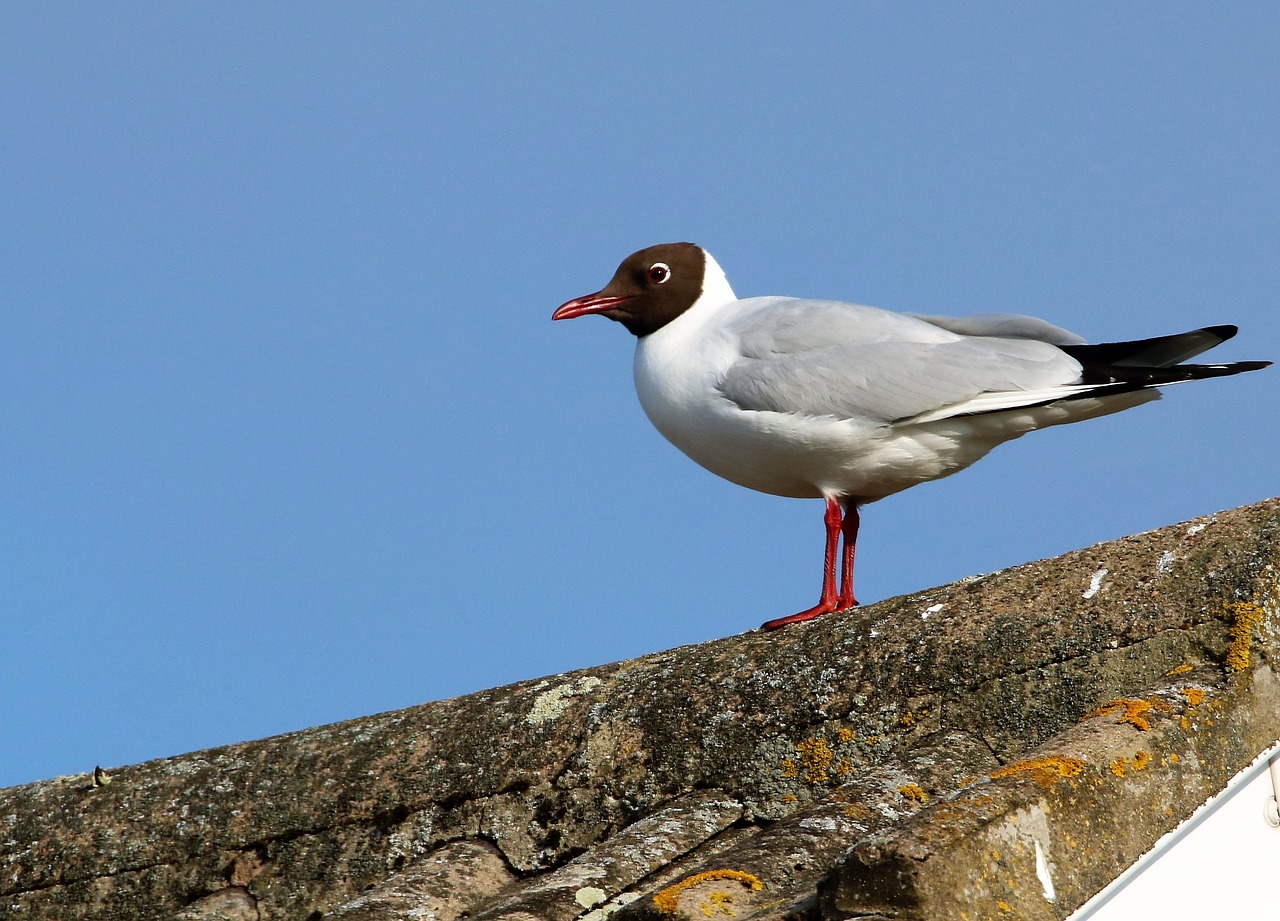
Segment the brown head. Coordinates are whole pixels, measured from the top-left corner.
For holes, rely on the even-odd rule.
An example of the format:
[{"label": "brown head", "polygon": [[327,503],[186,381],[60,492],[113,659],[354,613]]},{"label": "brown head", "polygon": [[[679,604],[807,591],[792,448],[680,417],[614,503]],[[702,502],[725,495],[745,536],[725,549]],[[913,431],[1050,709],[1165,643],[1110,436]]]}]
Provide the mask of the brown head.
[{"label": "brown head", "polygon": [[654,245],[632,254],[623,261],[608,284],[598,292],[568,301],[553,313],[552,320],[569,319],[590,314],[599,314],[621,323],[637,337],[643,337],[660,329],[690,308],[702,294],[707,262],[706,252],[694,244],[683,242]]}]

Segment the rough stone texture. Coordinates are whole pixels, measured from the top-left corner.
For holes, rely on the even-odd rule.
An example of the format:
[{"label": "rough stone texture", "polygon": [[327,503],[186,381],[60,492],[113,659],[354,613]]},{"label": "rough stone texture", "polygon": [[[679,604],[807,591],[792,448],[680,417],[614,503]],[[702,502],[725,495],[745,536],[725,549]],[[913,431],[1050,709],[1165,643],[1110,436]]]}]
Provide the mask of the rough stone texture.
[{"label": "rough stone texture", "polygon": [[455,919],[818,918],[1065,918],[1280,735],[1280,683],[1273,672],[1280,635],[1280,499],[764,634],[757,632],[302,732],[116,769],[105,787],[86,774],[0,790],[0,918],[113,921]]},{"label": "rough stone texture", "polygon": [[493,846],[485,842],[462,839],[445,845],[330,913],[327,917],[336,921],[375,921],[388,918],[455,918],[468,914],[485,899],[502,891],[517,880],[502,856]]}]

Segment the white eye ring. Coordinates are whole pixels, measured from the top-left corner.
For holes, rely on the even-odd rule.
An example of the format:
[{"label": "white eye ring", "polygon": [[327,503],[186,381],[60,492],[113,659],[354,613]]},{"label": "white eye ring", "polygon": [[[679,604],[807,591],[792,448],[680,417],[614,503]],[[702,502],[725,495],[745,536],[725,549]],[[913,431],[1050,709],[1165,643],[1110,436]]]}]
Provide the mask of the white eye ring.
[{"label": "white eye ring", "polygon": [[650,281],[657,284],[664,284],[671,278],[671,272],[670,267],[665,263],[660,262],[652,264],[649,269],[647,275]]}]

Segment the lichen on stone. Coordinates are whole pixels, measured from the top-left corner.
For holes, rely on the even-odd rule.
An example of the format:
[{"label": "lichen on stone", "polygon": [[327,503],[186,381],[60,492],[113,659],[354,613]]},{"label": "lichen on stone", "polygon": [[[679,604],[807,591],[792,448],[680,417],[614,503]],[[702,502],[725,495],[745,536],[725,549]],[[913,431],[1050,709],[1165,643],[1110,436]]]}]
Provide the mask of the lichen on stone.
[{"label": "lichen on stone", "polygon": [[1150,729],[1148,714],[1153,708],[1153,703],[1147,700],[1130,698],[1121,698],[1111,701],[1087,713],[1080,718],[1081,722],[1093,718],[1118,713],[1117,721],[1121,723],[1127,723],[1144,732]]},{"label": "lichen on stone", "polygon": [[928,799],[928,794],[918,785],[914,783],[908,783],[897,788],[897,792],[905,798],[921,804],[925,803]]},{"label": "lichen on stone", "polygon": [[556,719],[566,712],[572,698],[589,692],[603,683],[600,679],[593,676],[582,676],[575,681],[567,682],[538,695],[525,718],[526,723],[530,725],[539,725]]},{"label": "lichen on stone", "polygon": [[1031,777],[1043,786],[1050,786],[1058,780],[1077,776],[1083,772],[1086,763],[1082,760],[1060,756],[1047,756],[1039,758],[1017,761],[991,772],[989,778],[996,779],[1024,775]]},{"label": "lichen on stone", "polygon": [[1140,771],[1146,768],[1151,760],[1151,755],[1144,751],[1139,751],[1132,759],[1119,756],[1110,763],[1109,768],[1113,774],[1119,777],[1124,777],[1128,770]]},{"label": "lichen on stone", "polygon": [[836,754],[827,741],[817,736],[799,741],[795,746],[800,759],[786,759],[783,763],[783,776],[788,777],[800,776],[805,782],[815,785],[826,783],[830,775]]},{"label": "lichen on stone", "polygon": [[1181,693],[1187,701],[1189,709],[1199,706],[1204,700],[1206,696],[1206,691],[1197,687],[1187,687],[1179,689]]},{"label": "lichen on stone", "polygon": [[706,901],[699,907],[705,916],[711,917],[717,914],[722,914],[732,917],[736,915],[732,907],[733,899],[732,893],[723,891],[711,892]]},{"label": "lichen on stone", "polygon": [[1224,608],[1231,618],[1231,626],[1229,632],[1231,638],[1225,658],[1225,666],[1232,671],[1241,671],[1249,666],[1251,660],[1252,632],[1261,624],[1265,611],[1254,602],[1224,602]]},{"label": "lichen on stone", "polygon": [[739,882],[750,891],[759,891],[764,889],[764,884],[758,877],[743,871],[728,869],[719,869],[698,873],[662,890],[653,897],[654,906],[663,914],[674,914],[679,908],[680,895],[689,889],[702,883],[723,880],[730,880]]}]

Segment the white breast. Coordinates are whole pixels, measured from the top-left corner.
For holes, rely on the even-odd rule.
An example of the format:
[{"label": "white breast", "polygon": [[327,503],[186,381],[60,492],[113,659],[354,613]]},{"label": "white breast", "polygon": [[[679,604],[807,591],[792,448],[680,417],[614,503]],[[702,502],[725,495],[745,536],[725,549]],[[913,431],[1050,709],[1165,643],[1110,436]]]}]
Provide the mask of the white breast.
[{"label": "white breast", "polygon": [[746,411],[726,398],[718,387],[723,372],[742,356],[738,340],[725,320],[738,302],[714,261],[710,261],[704,293],[691,309],[658,331],[638,341],[633,368],[636,390],[646,415],[663,436],[698,464],[723,478],[755,490],[783,496],[809,498],[827,494],[858,495],[849,488],[865,484],[863,460],[884,434],[843,420],[786,413]]}]

